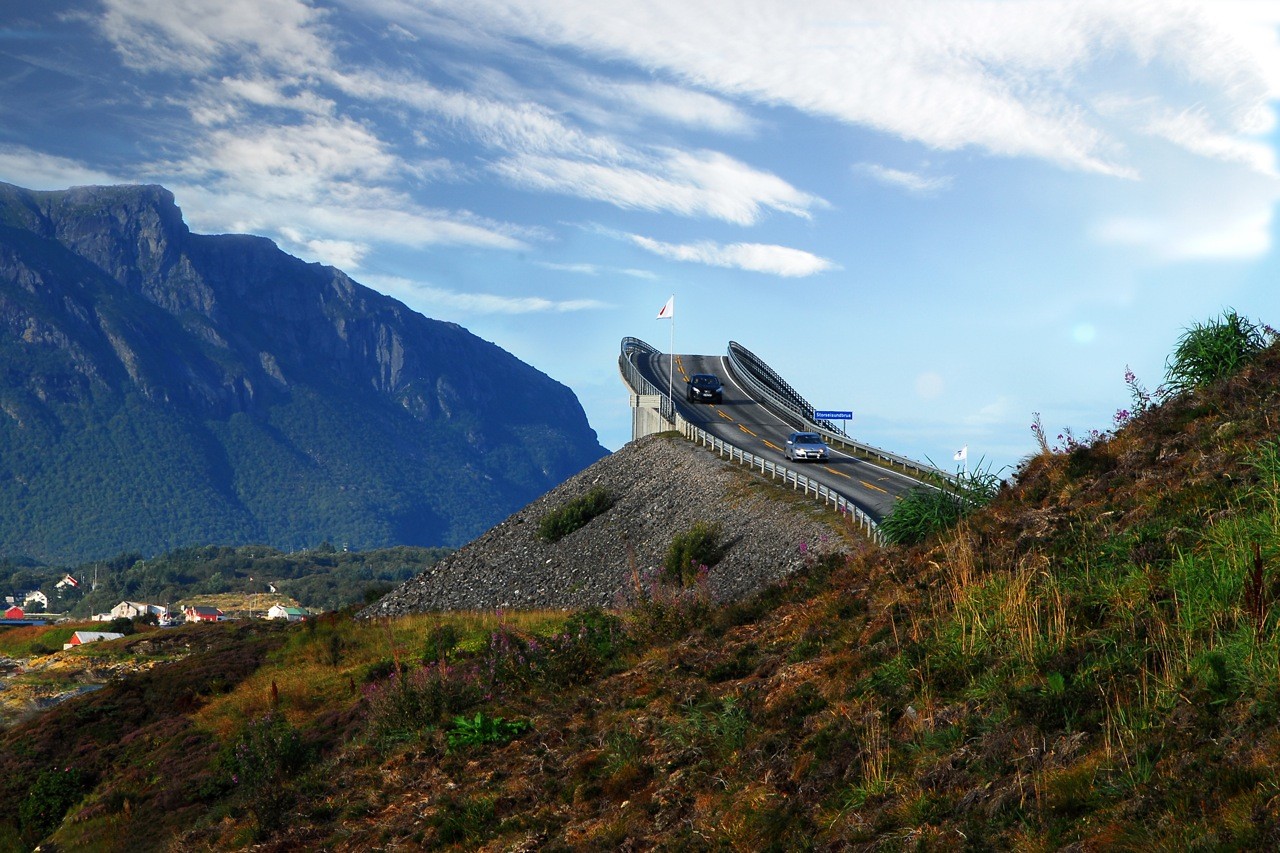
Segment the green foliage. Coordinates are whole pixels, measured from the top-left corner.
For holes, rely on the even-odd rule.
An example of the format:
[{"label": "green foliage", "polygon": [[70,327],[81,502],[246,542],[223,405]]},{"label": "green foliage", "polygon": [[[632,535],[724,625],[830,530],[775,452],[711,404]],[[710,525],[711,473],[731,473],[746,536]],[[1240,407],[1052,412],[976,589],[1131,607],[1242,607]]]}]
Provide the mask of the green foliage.
[{"label": "green foliage", "polygon": [[1194,325],[1184,331],[1166,364],[1166,385],[1171,393],[1184,392],[1207,385],[1236,373],[1255,358],[1265,348],[1266,342],[1263,328],[1228,309],[1221,318]]},{"label": "green foliage", "polygon": [[367,714],[371,733],[374,739],[385,743],[414,740],[452,714],[468,709],[481,700],[482,694],[475,677],[469,673],[433,663],[402,673],[390,672],[366,688]]},{"label": "green foliage", "polygon": [[443,666],[462,638],[460,633],[456,626],[448,622],[444,622],[433,626],[428,633],[425,641],[422,658],[424,664],[438,663]]},{"label": "green foliage", "polygon": [[545,541],[554,543],[585,526],[593,519],[608,510],[616,499],[603,487],[597,487],[568,501],[561,506],[548,512],[539,523],[539,536]]},{"label": "green foliage", "polygon": [[961,519],[990,502],[999,491],[1000,479],[989,470],[978,466],[974,471],[958,473],[952,482],[935,474],[931,484],[918,486],[896,501],[891,511],[880,524],[880,529],[890,543],[909,545],[921,543],[930,537],[955,526]]},{"label": "green foliage", "polygon": [[115,617],[102,629],[108,632],[130,635],[136,632],[136,627],[133,621],[130,617]]},{"label": "green foliage", "polygon": [[497,824],[495,798],[483,797],[462,799],[450,797],[443,800],[431,821],[437,832],[437,840],[442,844],[474,844],[488,838]]},{"label": "green foliage", "polygon": [[532,728],[530,721],[521,719],[509,720],[499,717],[492,717],[478,711],[474,717],[458,716],[454,718],[451,729],[445,734],[450,751],[492,745],[503,745],[517,738]]},{"label": "green foliage", "polygon": [[548,639],[549,651],[544,664],[548,676],[552,681],[562,684],[579,684],[620,666],[623,654],[634,645],[622,619],[598,607],[573,613],[566,621],[562,630]]},{"label": "green foliage", "polygon": [[273,711],[247,725],[222,758],[225,771],[242,796],[247,807],[255,817],[260,831],[270,830],[277,826],[292,801],[292,793],[286,783],[297,775],[307,764],[308,756],[298,733],[283,716]]},{"label": "green foliage", "polygon": [[41,771],[19,807],[19,820],[24,836],[33,842],[42,839],[58,827],[67,811],[82,799],[88,787],[85,775],[76,767],[52,768]]},{"label": "green foliage", "polygon": [[667,734],[676,743],[682,746],[707,749],[723,761],[745,746],[750,726],[747,710],[737,697],[727,696],[705,705],[689,703],[683,707],[681,717],[667,728]]},{"label": "green foliage", "polygon": [[721,542],[721,531],[718,525],[698,522],[687,531],[673,537],[664,560],[662,577],[664,581],[685,587],[691,587],[698,582],[700,574],[720,561],[723,557],[726,549]]}]

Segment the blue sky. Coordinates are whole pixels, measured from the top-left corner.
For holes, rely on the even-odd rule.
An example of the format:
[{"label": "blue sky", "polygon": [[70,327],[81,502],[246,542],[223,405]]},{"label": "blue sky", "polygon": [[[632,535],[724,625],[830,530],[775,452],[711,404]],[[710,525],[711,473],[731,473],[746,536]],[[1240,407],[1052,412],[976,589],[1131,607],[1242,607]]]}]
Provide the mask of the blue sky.
[{"label": "blue sky", "polygon": [[91,183],[160,183],[172,189],[194,231],[261,233],[294,255],[331,264],[430,317],[457,322],[573,388],[605,445],[615,450],[630,438],[627,399],[615,367],[620,338],[634,334],[665,350],[670,326],[655,315],[674,293],[677,351],[718,354],[734,339],[764,358],[819,408],[853,410],[852,434],[898,452],[947,464],[961,445],[999,468],[1032,453],[1031,413],[1039,412],[1048,431],[1104,429],[1127,402],[1126,365],[1153,388],[1182,328],[1230,309],[1280,326],[1275,103],[1280,92],[1280,2],[850,2],[602,0],[96,0],[0,1],[0,180],[42,190]]}]

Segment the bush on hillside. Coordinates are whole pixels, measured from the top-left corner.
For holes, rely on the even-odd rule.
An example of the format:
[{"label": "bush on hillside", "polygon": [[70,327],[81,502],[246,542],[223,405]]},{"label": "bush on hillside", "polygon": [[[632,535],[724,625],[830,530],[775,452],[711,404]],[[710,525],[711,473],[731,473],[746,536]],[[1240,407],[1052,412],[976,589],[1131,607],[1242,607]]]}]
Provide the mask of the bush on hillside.
[{"label": "bush on hillside", "polygon": [[596,487],[584,494],[572,499],[560,507],[547,513],[539,522],[539,536],[545,541],[554,543],[573,532],[581,528],[611,507],[615,500],[604,487]]},{"label": "bush on hillside", "polygon": [[930,484],[919,486],[898,499],[891,511],[880,524],[880,529],[890,543],[910,545],[917,544],[938,533],[954,527],[964,517],[989,503],[999,490],[1000,482],[996,475],[980,466],[972,472],[959,473],[952,482],[936,475]]},{"label": "bush on hillside", "polygon": [[41,771],[19,808],[19,818],[24,834],[29,840],[37,841],[45,837],[58,827],[66,813],[83,798],[87,788],[87,780],[78,768],[68,767],[63,769],[51,768]]},{"label": "bush on hillside", "polygon": [[664,561],[662,577],[664,581],[686,587],[694,586],[697,582],[699,573],[705,568],[713,566],[723,558],[725,549],[720,540],[721,532],[718,525],[698,522],[686,532],[673,537]]},{"label": "bush on hillside", "polygon": [[1267,329],[1228,309],[1219,319],[1196,324],[1185,330],[1166,363],[1168,389],[1172,393],[1185,392],[1235,374],[1256,357],[1266,346]]}]

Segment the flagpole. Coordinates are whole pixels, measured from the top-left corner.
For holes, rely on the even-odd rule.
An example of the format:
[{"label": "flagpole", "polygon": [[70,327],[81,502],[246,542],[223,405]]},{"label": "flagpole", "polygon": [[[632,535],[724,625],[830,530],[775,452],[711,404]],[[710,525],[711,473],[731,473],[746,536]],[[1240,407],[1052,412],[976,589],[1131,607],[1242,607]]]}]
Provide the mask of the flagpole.
[{"label": "flagpole", "polygon": [[674,329],[675,325],[674,314],[674,295],[671,297],[672,311],[670,319],[671,323],[669,351],[669,399],[671,404],[673,417],[674,417],[674,380],[673,376],[674,362]]}]

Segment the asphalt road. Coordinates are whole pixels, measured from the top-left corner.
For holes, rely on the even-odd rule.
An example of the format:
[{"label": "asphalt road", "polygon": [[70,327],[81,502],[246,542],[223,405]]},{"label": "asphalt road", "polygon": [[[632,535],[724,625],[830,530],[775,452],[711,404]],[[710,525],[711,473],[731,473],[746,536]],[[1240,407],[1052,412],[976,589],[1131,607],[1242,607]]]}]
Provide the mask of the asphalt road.
[{"label": "asphalt road", "polygon": [[[684,355],[674,355],[674,402],[682,417],[709,433],[750,453],[772,459],[820,482],[849,499],[879,522],[889,511],[895,499],[917,485],[916,481],[841,452],[834,447],[829,462],[803,462],[786,460],[782,450],[787,435],[797,429],[754,400],[732,380],[724,356]],[[697,373],[711,373],[719,377],[724,385],[723,402],[719,404],[688,403],[685,394],[687,377]],[[668,355],[663,354],[637,358],[636,365],[649,381],[665,392],[668,386]]]}]

